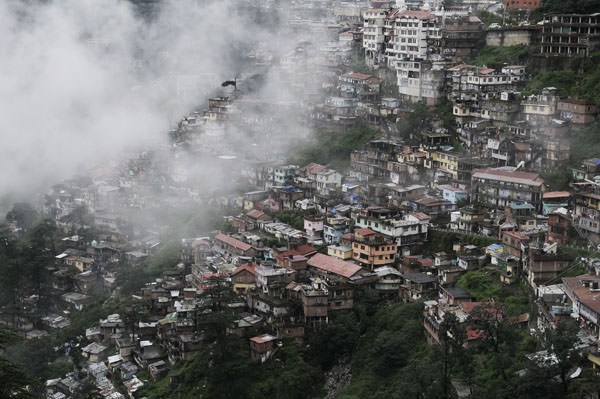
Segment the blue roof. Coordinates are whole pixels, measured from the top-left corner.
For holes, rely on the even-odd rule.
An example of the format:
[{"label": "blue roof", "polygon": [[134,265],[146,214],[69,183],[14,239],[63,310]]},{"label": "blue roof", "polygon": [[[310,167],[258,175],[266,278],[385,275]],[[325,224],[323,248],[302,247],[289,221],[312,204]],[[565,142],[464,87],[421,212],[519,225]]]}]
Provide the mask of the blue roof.
[{"label": "blue roof", "polygon": [[590,160],[591,162],[597,165],[600,165],[600,159],[594,159]]},{"label": "blue roof", "polygon": [[283,187],[283,190],[287,191],[291,190],[295,190],[295,186],[291,185]]},{"label": "blue roof", "polygon": [[496,250],[501,248],[503,247],[499,244],[492,244],[487,247],[491,250]]}]

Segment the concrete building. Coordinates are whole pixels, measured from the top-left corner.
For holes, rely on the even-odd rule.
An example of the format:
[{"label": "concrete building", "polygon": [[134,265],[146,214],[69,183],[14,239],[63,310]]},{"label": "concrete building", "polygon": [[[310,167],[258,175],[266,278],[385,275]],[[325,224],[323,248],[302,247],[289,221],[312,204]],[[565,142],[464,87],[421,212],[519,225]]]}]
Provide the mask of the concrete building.
[{"label": "concrete building", "polygon": [[542,24],[542,28],[540,46],[540,53],[545,55],[566,57],[579,56],[589,57],[591,53],[600,47],[600,13],[586,15],[578,14],[569,14],[545,15]]},{"label": "concrete building", "polygon": [[543,179],[539,174],[519,171],[513,168],[480,169],[473,170],[471,190],[471,195],[473,202],[497,209],[503,209],[508,205],[515,202],[527,202],[532,204],[536,209],[541,210],[542,199],[542,195],[545,190]]}]

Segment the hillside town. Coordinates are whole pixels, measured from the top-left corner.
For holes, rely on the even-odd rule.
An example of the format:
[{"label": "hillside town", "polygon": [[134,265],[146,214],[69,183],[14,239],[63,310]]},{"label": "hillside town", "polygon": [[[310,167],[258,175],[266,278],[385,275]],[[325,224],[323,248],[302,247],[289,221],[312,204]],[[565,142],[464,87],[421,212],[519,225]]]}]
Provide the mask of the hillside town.
[{"label": "hillside town", "polygon": [[[597,101],[536,80],[554,62],[567,66],[573,59],[597,62],[600,49],[600,14],[534,14],[541,1],[453,0],[302,1],[284,5],[276,1],[258,2],[270,13],[286,10],[284,24],[303,40],[278,59],[260,42],[249,57],[255,71],[269,70],[269,77],[294,94],[283,99],[251,88],[252,76],[243,74],[174,125],[164,149],[149,148],[53,186],[30,206],[17,203],[7,215],[3,240],[20,240],[37,233],[45,237],[40,257],[51,261],[30,278],[44,281],[14,288],[0,308],[0,322],[30,343],[59,336],[65,340],[52,349],[56,357],[74,359],[67,370],[43,381],[43,397],[50,399],[149,397],[161,381],[174,392],[184,384],[185,365],[223,337],[210,329],[223,322],[222,335],[243,341],[246,358],[258,365],[276,364],[287,347],[304,350],[314,344],[313,336],[326,330],[359,305],[380,309],[398,304],[420,304],[419,331],[429,346],[443,348],[463,334],[453,352],[500,345],[499,325],[519,333],[529,361],[547,369],[578,356],[578,360],[549,380],[572,387],[592,369],[594,382],[600,362],[600,176],[600,152],[580,158],[577,137],[597,126]],[[564,359],[543,344],[564,322],[577,327]],[[475,398],[474,383],[458,373],[446,382],[452,391],[444,397]],[[517,47],[526,51],[523,56],[482,62],[482,49],[500,52]],[[326,393],[332,399],[352,382],[328,375]],[[578,398],[598,398],[598,382]],[[31,224],[31,215],[44,217],[44,230]],[[332,145],[354,136],[352,148]],[[533,375],[524,367],[517,376]]]}]

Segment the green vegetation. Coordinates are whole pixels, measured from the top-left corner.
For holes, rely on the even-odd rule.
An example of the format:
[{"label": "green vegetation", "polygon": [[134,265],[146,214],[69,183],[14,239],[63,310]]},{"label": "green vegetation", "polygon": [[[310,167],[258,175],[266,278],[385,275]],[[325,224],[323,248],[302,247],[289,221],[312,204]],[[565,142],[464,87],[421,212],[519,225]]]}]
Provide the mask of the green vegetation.
[{"label": "green vegetation", "polygon": [[556,87],[560,95],[565,96],[570,96],[574,98],[589,100],[596,104],[600,104],[600,66],[588,60],[584,60],[579,67],[572,67],[572,69],[549,71],[536,75],[528,82],[523,94],[528,95],[534,93],[538,93],[545,87]]},{"label": "green vegetation", "polygon": [[589,126],[577,131],[575,131],[571,139],[571,150],[569,163],[573,167],[579,167],[583,160],[600,156],[600,126],[597,121]]},{"label": "green vegetation", "polygon": [[282,211],[274,214],[273,217],[291,226],[296,229],[300,230],[304,230],[304,217],[303,213],[298,211],[289,210],[287,211]]},{"label": "green vegetation", "polygon": [[471,271],[466,273],[458,280],[457,285],[471,293],[477,301],[488,301],[492,299],[495,301],[504,303],[507,314],[512,316],[530,312],[529,298],[527,289],[521,284],[506,285],[501,282],[499,269],[492,267],[486,267],[479,270]]},{"label": "green vegetation", "polygon": [[482,10],[480,11],[476,11],[476,14],[479,19],[487,26],[494,23],[501,25],[503,23],[503,19],[502,16],[488,11]]},{"label": "green vegetation", "polygon": [[357,73],[371,74],[371,72],[366,64],[364,52],[362,49],[353,49],[351,56],[351,61],[349,69],[351,71]]},{"label": "green vegetation", "polygon": [[[25,373],[21,367],[14,363],[7,360],[0,356],[0,397],[4,398],[27,399],[36,397],[27,389],[28,386],[34,388],[39,384]],[[0,351],[4,350],[7,346],[17,340],[16,335],[3,326],[0,326]]]},{"label": "green vegetation", "polygon": [[300,145],[293,162],[300,165],[305,165],[311,162],[315,162],[329,165],[334,168],[342,170],[348,167],[350,160],[350,153],[378,136],[378,132],[362,124],[359,124],[343,132],[321,129],[317,130],[312,137]]},{"label": "green vegetation", "polygon": [[542,0],[541,5],[536,11],[536,16],[540,16],[547,13],[579,13],[583,14],[600,12],[600,3],[596,0]]},{"label": "green vegetation", "polygon": [[423,254],[428,255],[443,251],[447,252],[451,252],[452,250],[453,243],[460,240],[463,243],[475,245],[482,247],[491,245],[498,242],[498,240],[492,237],[487,237],[471,235],[468,235],[460,233],[447,231],[443,231],[430,229],[428,232],[428,239],[422,250]]},{"label": "green vegetation", "polygon": [[397,304],[380,310],[369,319],[368,327],[361,336],[352,360],[352,381],[337,397],[343,399],[373,397],[373,398],[406,397],[433,397],[441,394],[441,387],[435,383],[440,369],[440,360],[432,356],[432,348],[426,344],[422,329],[422,304]]},{"label": "green vegetation", "polygon": [[561,169],[553,172],[541,173],[544,180],[544,184],[547,186],[550,191],[557,191],[568,190],[569,186],[570,176],[568,169]]},{"label": "green vegetation", "polygon": [[517,45],[513,46],[502,47],[490,46],[485,46],[478,52],[476,57],[471,61],[474,65],[485,66],[499,70],[506,64],[513,65],[527,65],[530,58],[536,50],[534,47],[528,47],[524,45]]}]

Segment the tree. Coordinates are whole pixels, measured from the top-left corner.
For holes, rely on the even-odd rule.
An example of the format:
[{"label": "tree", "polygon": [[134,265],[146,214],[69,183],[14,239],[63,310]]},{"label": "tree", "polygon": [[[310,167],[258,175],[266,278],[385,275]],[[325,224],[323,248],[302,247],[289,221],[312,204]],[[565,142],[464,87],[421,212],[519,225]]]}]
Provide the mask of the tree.
[{"label": "tree", "polygon": [[578,354],[573,349],[578,340],[577,335],[578,329],[575,324],[562,321],[557,324],[556,329],[548,329],[544,338],[544,345],[549,354],[554,355],[555,363],[551,366],[557,372],[560,377],[563,388],[563,393],[566,394],[569,390],[569,371],[577,364],[578,358]]},{"label": "tree", "polygon": [[[4,398],[27,399],[36,397],[32,393],[33,389],[37,384],[35,380],[28,375],[17,365],[0,356],[0,397]],[[13,342],[17,339],[16,335],[3,326],[0,326],[0,350],[4,349],[8,343]]]},{"label": "tree", "polygon": [[498,353],[501,344],[504,337],[504,332],[509,329],[506,319],[506,312],[502,303],[496,302],[489,302],[478,305],[474,308],[471,314],[475,326],[482,330],[483,334],[483,340],[492,346],[495,352]]},{"label": "tree", "polygon": [[450,394],[449,391],[451,387],[451,377],[453,368],[459,364],[464,350],[463,346],[466,339],[466,334],[465,330],[454,313],[448,312],[444,316],[439,329],[439,334],[441,350],[442,365],[441,370],[441,379],[443,398],[448,398]]},{"label": "tree", "polygon": [[38,212],[28,203],[14,203],[12,210],[7,213],[6,216],[7,221],[16,223],[17,226],[25,230],[29,229],[34,223],[38,217]]}]

